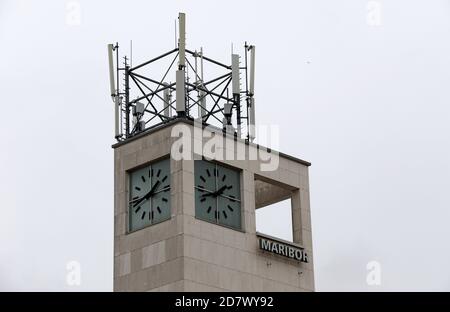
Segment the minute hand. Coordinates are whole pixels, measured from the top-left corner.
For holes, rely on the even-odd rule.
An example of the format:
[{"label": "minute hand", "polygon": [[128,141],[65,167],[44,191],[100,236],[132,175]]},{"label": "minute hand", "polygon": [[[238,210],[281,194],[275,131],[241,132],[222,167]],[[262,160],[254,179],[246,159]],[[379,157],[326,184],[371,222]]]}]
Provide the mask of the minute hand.
[{"label": "minute hand", "polygon": [[223,192],[227,187],[228,186],[223,186],[218,190],[216,191],[211,193],[203,194],[202,197],[213,196],[211,197],[216,197],[223,193]]},{"label": "minute hand", "polygon": [[160,182],[161,181],[157,181],[154,186],[153,186],[149,192],[136,202],[133,206],[134,207],[138,206],[141,203],[145,200],[147,200],[151,197],[158,186],[159,186]]},{"label": "minute hand", "polygon": [[218,191],[217,190],[215,195],[216,197],[222,194],[227,187],[225,184],[224,186],[222,186]]}]

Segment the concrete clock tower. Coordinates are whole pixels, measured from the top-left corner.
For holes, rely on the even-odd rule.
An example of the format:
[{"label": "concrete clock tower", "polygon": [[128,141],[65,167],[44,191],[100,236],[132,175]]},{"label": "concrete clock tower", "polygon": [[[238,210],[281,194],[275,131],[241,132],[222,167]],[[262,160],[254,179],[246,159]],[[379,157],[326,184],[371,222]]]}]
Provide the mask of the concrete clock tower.
[{"label": "concrete clock tower", "polygon": [[[314,291],[313,257],[309,199],[308,162],[255,144],[254,58],[256,48],[245,43],[245,61],[233,53],[230,66],[207,57],[201,51],[190,51],[185,48],[185,14],[179,13],[179,45],[173,50],[142,64],[131,67],[124,57],[124,65],[119,64],[118,44],[108,46],[110,64],[111,92],[116,112],[116,142],[114,148],[114,291]],[[286,241],[256,231],[255,210],[290,198],[291,204],[293,241]],[[141,72],[145,67],[172,54],[175,58],[163,78],[154,79]],[[203,77],[203,62],[208,62],[225,72],[206,81]],[[166,78],[176,59],[175,83]],[[116,82],[123,77],[125,84],[122,89]],[[240,77],[244,72],[246,79]]]}]

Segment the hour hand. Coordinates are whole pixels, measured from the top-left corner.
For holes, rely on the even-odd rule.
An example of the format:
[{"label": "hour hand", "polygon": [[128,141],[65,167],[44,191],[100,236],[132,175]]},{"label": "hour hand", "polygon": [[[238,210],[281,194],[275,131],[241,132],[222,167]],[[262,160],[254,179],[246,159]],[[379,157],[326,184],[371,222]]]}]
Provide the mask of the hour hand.
[{"label": "hour hand", "polygon": [[215,196],[215,192],[211,193],[202,194],[201,197]]},{"label": "hour hand", "polygon": [[226,188],[227,190],[227,186],[225,185],[223,186],[218,190],[215,192],[215,195],[216,197],[222,194],[225,190]]},{"label": "hour hand", "polygon": [[156,190],[160,183],[159,179],[151,189],[147,195],[145,196],[147,199],[153,195],[153,194]]},{"label": "hour hand", "polygon": [[146,198],[144,195],[143,197],[135,199],[136,200],[130,201],[133,203],[133,207],[136,207],[137,206],[145,200]]}]

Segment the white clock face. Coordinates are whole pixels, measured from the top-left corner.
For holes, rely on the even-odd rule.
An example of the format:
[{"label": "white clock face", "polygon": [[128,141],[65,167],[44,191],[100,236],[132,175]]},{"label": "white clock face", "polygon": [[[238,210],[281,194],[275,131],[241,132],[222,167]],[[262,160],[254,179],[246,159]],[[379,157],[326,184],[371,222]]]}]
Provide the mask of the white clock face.
[{"label": "white clock face", "polygon": [[154,163],[148,166],[141,168],[130,173],[130,183],[129,216],[129,230],[134,231],[153,224],[166,220],[170,218],[170,160],[166,159]]},{"label": "white clock face", "polygon": [[227,226],[240,229],[241,227],[241,213],[240,190],[240,172],[236,170],[213,163],[205,161],[195,161],[195,193],[196,215],[197,218]]}]

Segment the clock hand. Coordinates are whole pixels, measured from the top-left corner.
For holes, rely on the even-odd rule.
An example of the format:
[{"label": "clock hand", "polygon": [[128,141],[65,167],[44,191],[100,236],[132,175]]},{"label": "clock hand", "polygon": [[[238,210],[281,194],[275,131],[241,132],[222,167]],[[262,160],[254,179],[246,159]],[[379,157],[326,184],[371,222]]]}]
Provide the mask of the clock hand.
[{"label": "clock hand", "polygon": [[147,200],[151,197],[158,186],[159,186],[160,182],[161,181],[157,181],[155,184],[147,194],[142,197],[138,200],[137,201],[133,206],[133,207],[137,207],[140,204],[145,200]]},{"label": "clock hand", "polygon": [[146,199],[147,199],[151,197],[153,195],[160,183],[159,179],[152,188],[148,194],[147,192]]},{"label": "clock hand", "polygon": [[213,196],[216,197],[223,193],[223,191],[227,188],[226,184],[225,186],[223,186],[218,190],[214,192],[205,194],[204,193],[201,197]]},{"label": "clock hand", "polygon": [[225,189],[227,189],[227,186],[225,185],[221,187],[216,193],[216,197],[220,195],[224,192]]},{"label": "clock hand", "polygon": [[144,195],[141,199],[140,197],[138,201],[137,199],[137,201],[133,206],[133,208],[136,207],[146,199]]},{"label": "clock hand", "polygon": [[202,194],[201,197],[203,197],[214,196],[215,194],[215,192],[211,193]]}]

